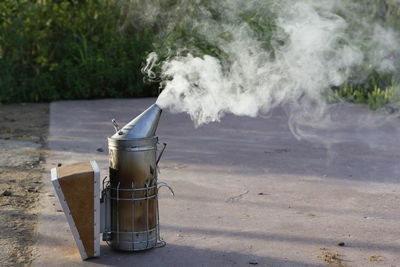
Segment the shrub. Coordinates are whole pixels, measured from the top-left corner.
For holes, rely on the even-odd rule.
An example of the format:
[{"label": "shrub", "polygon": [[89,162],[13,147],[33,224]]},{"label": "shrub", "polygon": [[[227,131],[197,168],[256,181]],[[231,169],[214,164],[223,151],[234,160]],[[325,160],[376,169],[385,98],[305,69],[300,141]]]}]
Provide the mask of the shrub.
[{"label": "shrub", "polygon": [[151,51],[155,35],[145,29],[139,29],[131,27],[120,28],[120,8],[117,1],[105,0],[51,0],[47,1],[41,0],[11,0],[0,2],[0,102],[29,101],[49,101],[62,99],[151,96],[157,93],[156,85],[144,84],[140,70],[147,53]]},{"label": "shrub", "polygon": [[[212,39],[205,36],[196,24],[205,17],[218,21],[228,19],[224,14],[226,7],[221,2],[206,0],[156,0],[152,1],[130,0],[9,0],[0,2],[0,102],[33,101],[50,101],[63,99],[154,96],[158,94],[157,83],[144,83],[141,69],[148,53],[155,50],[163,60],[172,55],[190,53],[196,55],[209,54],[229,63],[229,58]],[[395,73],[387,74],[378,73],[368,62],[374,62],[374,58],[366,57],[364,64],[355,70],[347,83],[333,90],[334,100],[342,99],[354,102],[369,103],[373,109],[392,101],[393,93],[384,93],[387,88],[394,92],[398,78]],[[400,7],[397,0],[354,0],[358,4],[357,16],[342,14],[351,26],[348,34],[362,34],[357,30],[362,18],[375,21],[400,32]],[[240,10],[239,20],[232,23],[245,22],[266,49],[274,56],[274,50],[271,45],[272,37],[279,33],[275,23],[276,14],[271,10],[267,15],[269,4],[265,1],[266,8]],[[229,42],[231,37],[228,32],[218,36],[218,42]],[[366,51],[372,48],[367,39],[360,47]],[[400,64],[400,57],[393,56],[397,70]]]}]

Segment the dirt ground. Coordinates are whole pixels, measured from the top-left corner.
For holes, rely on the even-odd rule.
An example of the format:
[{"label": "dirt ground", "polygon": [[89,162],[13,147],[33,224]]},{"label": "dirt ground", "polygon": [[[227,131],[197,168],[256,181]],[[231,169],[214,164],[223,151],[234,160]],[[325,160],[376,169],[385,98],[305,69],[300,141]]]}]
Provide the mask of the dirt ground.
[{"label": "dirt ground", "polygon": [[36,241],[36,233],[37,215],[38,209],[37,205],[41,189],[41,181],[44,170],[45,149],[46,139],[48,134],[49,108],[49,104],[11,104],[9,105],[0,105],[0,227],[0,231],[2,236],[0,240],[0,266],[30,265],[34,256],[34,245]]}]

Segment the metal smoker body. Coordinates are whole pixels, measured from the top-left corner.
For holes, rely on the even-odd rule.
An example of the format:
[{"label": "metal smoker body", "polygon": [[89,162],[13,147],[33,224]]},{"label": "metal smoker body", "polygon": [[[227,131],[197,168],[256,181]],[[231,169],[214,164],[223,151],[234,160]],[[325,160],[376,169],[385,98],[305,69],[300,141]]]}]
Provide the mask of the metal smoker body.
[{"label": "metal smoker body", "polygon": [[114,120],[113,122],[117,132],[108,139],[109,149],[109,181],[103,185],[104,212],[105,216],[103,239],[108,242],[112,248],[127,251],[137,251],[165,245],[159,234],[158,203],[158,187],[165,183],[158,183],[157,176],[157,164],[165,148],[166,143],[157,159],[157,148],[158,138],[155,134],[161,112],[161,108],[154,104],[120,130]]}]

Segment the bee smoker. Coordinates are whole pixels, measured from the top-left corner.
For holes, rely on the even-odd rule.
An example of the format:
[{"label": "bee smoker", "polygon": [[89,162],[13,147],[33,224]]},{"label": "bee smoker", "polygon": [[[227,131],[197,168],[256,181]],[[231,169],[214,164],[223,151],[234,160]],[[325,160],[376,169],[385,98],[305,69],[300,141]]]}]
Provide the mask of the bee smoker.
[{"label": "bee smoker", "polygon": [[116,133],[108,139],[109,151],[109,181],[103,181],[102,204],[103,238],[113,249],[127,251],[135,251],[148,249],[165,245],[164,241],[160,238],[158,204],[158,188],[165,185],[173,192],[167,184],[158,182],[157,176],[158,170],[158,163],[166,146],[165,142],[161,151],[157,157],[158,138],[155,134],[162,110],[154,104],[121,129],[120,129],[114,119],[113,122]]},{"label": "bee smoker", "polygon": [[114,119],[113,121],[116,133],[108,139],[109,151],[109,180],[104,179],[100,190],[100,169],[95,161],[77,163],[58,167],[51,170],[51,180],[60,202],[78,249],[83,260],[100,256],[100,244],[99,235],[103,232],[103,238],[113,249],[127,251],[137,251],[164,246],[165,242],[160,238],[158,204],[158,191],[160,187],[165,186],[172,190],[166,183],[159,182],[157,178],[158,168],[158,163],[166,146],[165,143],[157,157],[158,138],[155,133],[162,110],[155,103],[120,130]]}]

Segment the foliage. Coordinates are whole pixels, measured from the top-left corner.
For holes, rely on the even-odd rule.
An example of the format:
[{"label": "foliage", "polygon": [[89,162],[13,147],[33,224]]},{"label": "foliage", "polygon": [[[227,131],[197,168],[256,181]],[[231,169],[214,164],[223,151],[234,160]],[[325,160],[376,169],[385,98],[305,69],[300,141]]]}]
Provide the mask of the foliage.
[{"label": "foliage", "polygon": [[116,1],[106,0],[47,0],[22,0],[18,1],[11,0],[0,2],[0,102],[29,101],[49,101],[63,99],[117,97],[153,96],[157,91],[154,85],[144,84],[140,70],[147,53],[152,50],[152,43],[154,39],[154,34],[144,29],[125,28],[123,32],[118,28],[120,9]]},{"label": "foliage", "polygon": [[328,101],[334,102],[338,101],[343,100],[350,102],[359,103],[364,103],[368,104],[369,108],[374,110],[379,109],[389,104],[394,104],[400,101],[400,97],[398,91],[398,84],[394,78],[392,78],[391,83],[386,85],[387,86],[382,87],[382,82],[380,85],[376,80],[372,80],[363,84],[355,84],[347,83],[340,87],[333,88],[334,95]]},{"label": "foliage", "polygon": [[[399,51],[393,52],[388,58],[383,58],[379,55],[366,53],[372,48],[368,38],[358,46],[365,52],[365,63],[353,71],[346,83],[339,87],[332,88],[335,96],[329,100],[334,101],[343,100],[358,103],[366,103],[372,109],[379,109],[389,105],[393,105],[400,100],[398,93],[399,89],[398,84],[400,77],[400,73],[398,73],[399,65]],[[400,31],[400,7],[397,0],[358,0],[353,2],[355,2],[358,16],[348,17],[346,18],[350,25],[349,31],[357,35],[364,34],[356,29],[361,24],[365,24],[369,21],[374,21],[387,28],[393,29],[397,38]],[[383,71],[378,69],[376,64],[383,60],[390,60],[396,67],[396,71]],[[389,51],[379,51],[386,54]],[[374,31],[372,25],[369,30]]]},{"label": "foliage", "polygon": [[[157,85],[144,82],[141,69],[149,52],[156,51],[162,60],[172,55],[182,55],[189,52],[195,55],[207,54],[218,57],[224,62],[230,59],[216,42],[229,42],[232,37],[228,32],[209,38],[199,22],[206,18],[218,22],[233,19],[224,15],[229,7],[229,1],[198,0],[194,1],[184,0],[9,0],[0,2],[0,102],[31,101],[50,101],[63,99],[154,96],[158,94]],[[367,104],[374,109],[397,100],[396,89],[399,75],[378,72],[374,66],[367,62],[374,62],[374,58],[366,59],[366,64],[353,71],[347,83],[333,89],[333,96],[330,100],[342,100]],[[246,24],[265,48],[274,56],[273,46],[282,45],[275,37],[281,33],[275,24],[276,15],[270,8],[270,1],[265,1],[265,7],[261,6],[257,9],[246,9],[246,1],[243,1],[243,8],[234,11],[240,19],[229,23]],[[349,34],[364,34],[357,31],[357,23],[366,23],[360,18],[371,19],[400,32],[400,7],[397,0],[355,0],[354,3],[364,3],[358,6],[357,16],[345,17],[347,21],[356,28],[349,27]],[[368,51],[370,42],[366,40],[358,46]]]},{"label": "foliage", "polygon": [[[362,0],[357,0],[352,7],[355,12],[351,14],[347,11],[342,14],[338,11],[339,15],[343,16],[349,23],[348,38],[351,42],[360,41],[357,45],[365,55],[364,64],[352,70],[348,82],[339,87],[332,87],[334,97],[329,100],[338,101],[342,100],[359,103],[366,103],[373,109],[377,109],[385,105],[398,100],[395,96],[399,74],[380,71],[376,65],[382,57],[373,53],[369,56],[369,51],[377,51],[374,43],[367,39],[363,40],[360,35],[370,36],[374,31],[373,27],[364,27],[368,22],[373,21],[399,32],[400,28],[400,7],[397,0]],[[164,35],[159,39],[160,43],[155,42],[155,48],[162,60],[172,55],[190,53],[196,56],[206,54],[218,57],[223,63],[230,58],[225,55],[225,51],[220,51],[222,42],[231,40],[228,32],[217,37],[208,32],[204,35],[203,31],[198,29],[193,22],[197,20],[202,21],[203,17],[222,24],[230,18],[224,17],[224,9],[230,8],[222,5],[226,2],[215,3],[207,0],[192,1],[178,0],[168,0],[162,8],[163,11],[156,20],[174,26],[168,31],[160,31]],[[258,10],[242,8],[236,13],[240,19],[237,23],[244,23],[254,32],[255,36],[262,44],[264,48],[270,52],[273,58],[275,52],[273,48],[284,44],[284,39],[280,40],[276,38],[282,34],[275,24],[276,14],[267,8],[260,7]],[[204,7],[211,14],[203,14],[201,8],[196,8],[193,3]],[[398,61],[397,55],[391,55],[394,61]],[[364,29],[369,32],[359,32],[360,29]],[[157,25],[156,29],[160,29],[163,25]],[[169,20],[174,20],[171,24]],[[186,20],[187,16],[191,19]],[[355,13],[359,15],[354,17]]]}]

